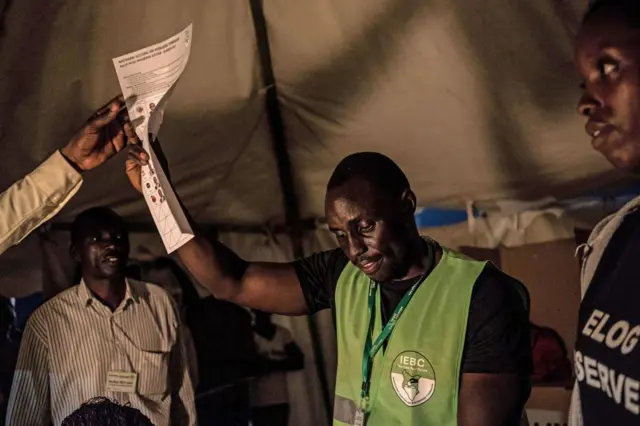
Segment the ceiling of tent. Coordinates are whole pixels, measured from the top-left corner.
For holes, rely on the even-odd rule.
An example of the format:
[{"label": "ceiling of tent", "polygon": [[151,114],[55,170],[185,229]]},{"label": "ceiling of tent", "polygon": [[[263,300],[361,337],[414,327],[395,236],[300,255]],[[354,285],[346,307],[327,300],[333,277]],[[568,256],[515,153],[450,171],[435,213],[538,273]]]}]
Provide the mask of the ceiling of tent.
[{"label": "ceiling of tent", "polygon": [[[586,0],[509,1],[427,0],[263,0],[272,58],[302,217],[322,217],[325,183],[336,164],[348,153],[366,150],[387,153],[406,171],[421,205],[462,206],[468,200],[524,199],[549,195],[564,196],[621,179],[601,157],[592,151],[574,106],[580,93],[571,60],[571,42],[567,22],[577,22]],[[170,101],[160,136],[177,191],[190,212],[201,222],[232,223],[283,222],[284,210],[266,111],[253,23],[248,0],[178,0],[83,2],[22,0],[11,2],[4,19],[0,47],[0,144],[5,158],[0,173],[0,187],[6,188],[66,142],[80,122],[119,90],[111,58],[162,40],[194,22],[194,39],[190,61]],[[87,175],[82,190],[57,219],[67,222],[88,205],[107,204],[129,218],[150,219],[141,198],[129,186],[124,175],[124,154],[109,164]],[[558,6],[564,6],[565,20],[559,18]]]}]

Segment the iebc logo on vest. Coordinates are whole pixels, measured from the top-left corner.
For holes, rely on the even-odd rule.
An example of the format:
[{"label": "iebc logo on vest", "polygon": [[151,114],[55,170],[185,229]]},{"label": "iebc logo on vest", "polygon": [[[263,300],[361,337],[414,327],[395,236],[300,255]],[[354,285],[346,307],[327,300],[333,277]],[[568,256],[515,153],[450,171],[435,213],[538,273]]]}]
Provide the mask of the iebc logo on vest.
[{"label": "iebc logo on vest", "polygon": [[406,351],[399,354],[395,359],[392,365],[390,377],[394,389],[399,398],[408,406],[412,407],[422,404],[432,397],[435,388],[436,382],[434,369],[426,357],[415,351]]},{"label": "iebc logo on vest", "polygon": [[[636,379],[627,376],[628,372],[617,371],[604,363],[577,349],[575,356],[576,377],[578,381],[585,384],[589,387],[600,390],[618,405],[622,406],[628,411],[636,415],[640,413],[640,382]],[[632,325],[626,320],[611,321],[611,315],[595,308],[580,333],[599,345],[590,349],[595,353],[604,353],[607,358],[622,356],[623,359],[634,351],[640,339],[640,325]],[[604,352],[597,349],[602,348]]]}]

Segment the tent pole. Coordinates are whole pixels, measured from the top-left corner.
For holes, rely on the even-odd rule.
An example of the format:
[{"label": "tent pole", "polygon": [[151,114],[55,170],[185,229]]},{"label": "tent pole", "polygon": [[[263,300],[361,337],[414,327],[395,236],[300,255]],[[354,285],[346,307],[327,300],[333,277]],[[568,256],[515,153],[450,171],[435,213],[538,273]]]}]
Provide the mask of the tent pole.
[{"label": "tent pole", "polygon": [[[283,195],[286,221],[290,227],[294,257],[299,258],[304,255],[303,240],[303,230],[301,224],[298,199],[295,189],[291,163],[287,148],[286,137],[272,64],[267,27],[261,0],[249,0],[253,21],[263,80],[266,87],[266,109],[272,137],[272,147],[276,158],[279,180]],[[314,353],[316,360],[316,370],[321,386],[321,390],[328,423],[331,424],[332,414],[332,405],[324,362],[324,358],[319,336],[318,326],[313,316],[308,316],[308,321]]]}]

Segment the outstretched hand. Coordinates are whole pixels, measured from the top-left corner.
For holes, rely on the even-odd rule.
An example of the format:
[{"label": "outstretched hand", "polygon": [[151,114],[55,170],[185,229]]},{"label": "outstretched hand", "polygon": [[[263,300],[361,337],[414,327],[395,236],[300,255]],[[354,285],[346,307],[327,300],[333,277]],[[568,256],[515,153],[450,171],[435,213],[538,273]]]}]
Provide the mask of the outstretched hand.
[{"label": "outstretched hand", "polygon": [[81,171],[87,171],[99,166],[120,151],[128,144],[138,144],[139,140],[130,122],[125,105],[124,97],[119,95],[97,111],[76,134],[65,147],[60,150],[62,154]]},{"label": "outstretched hand", "polygon": [[131,184],[138,192],[142,193],[141,178],[141,174],[142,166],[148,164],[149,156],[147,152],[138,144],[132,144],[129,148],[129,152],[126,164],[126,172]]}]

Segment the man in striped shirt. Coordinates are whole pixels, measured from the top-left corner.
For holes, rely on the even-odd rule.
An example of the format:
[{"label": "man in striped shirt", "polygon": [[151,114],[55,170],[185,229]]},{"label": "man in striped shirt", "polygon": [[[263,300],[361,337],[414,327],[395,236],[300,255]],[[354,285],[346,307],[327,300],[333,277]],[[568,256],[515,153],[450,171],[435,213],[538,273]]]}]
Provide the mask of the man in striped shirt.
[{"label": "man in striped shirt", "polygon": [[158,286],[125,278],[124,274],[129,252],[129,243],[123,220],[111,210],[99,207],[85,211],[75,219],[71,233],[71,254],[79,262],[82,272],[82,283],[57,295],[34,312],[26,325],[19,354],[7,415],[7,426],[27,426],[58,425],[84,402],[92,398],[104,396],[138,409],[157,426],[191,426],[196,424],[194,392],[188,370],[179,316],[175,304],[167,293]]}]

